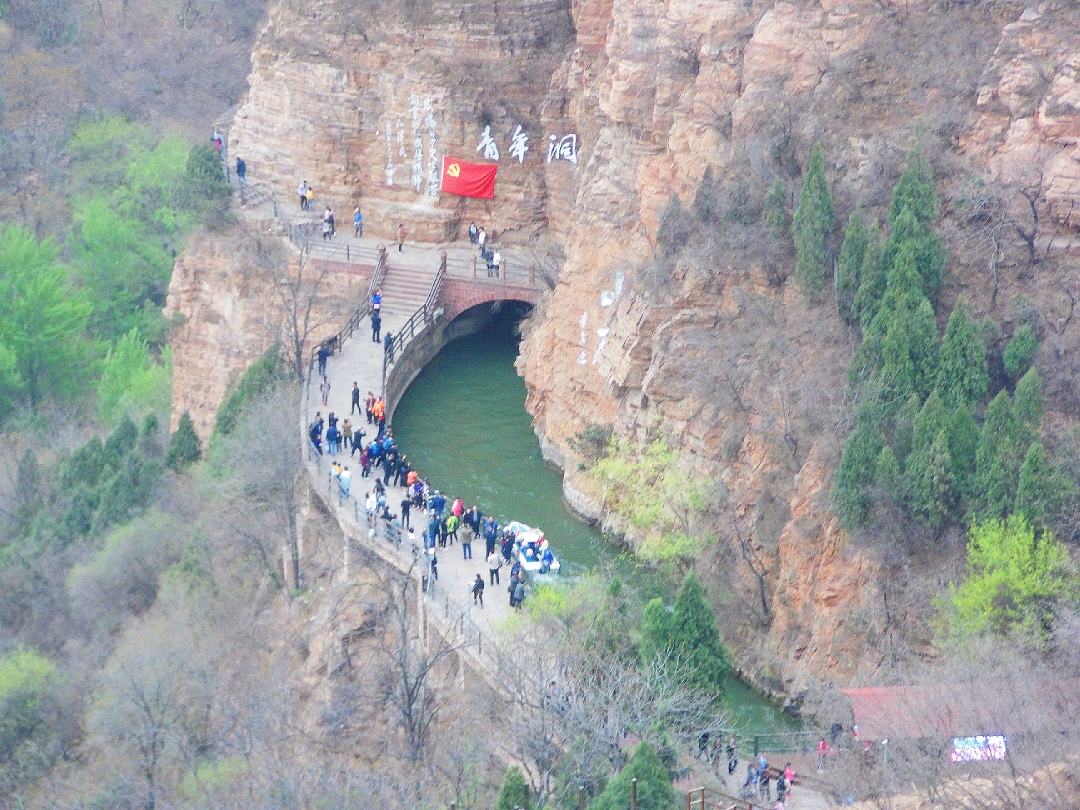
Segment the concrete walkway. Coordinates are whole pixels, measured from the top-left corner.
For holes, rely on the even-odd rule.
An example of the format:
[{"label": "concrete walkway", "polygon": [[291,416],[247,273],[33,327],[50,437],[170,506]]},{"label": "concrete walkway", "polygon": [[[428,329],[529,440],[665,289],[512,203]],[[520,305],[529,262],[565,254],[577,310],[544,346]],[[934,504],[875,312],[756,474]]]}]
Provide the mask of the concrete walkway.
[{"label": "concrete walkway", "polygon": [[[491,624],[509,613],[507,585],[510,569],[503,567],[501,585],[490,586],[483,537],[472,543],[473,559],[465,561],[460,543],[437,550],[438,580],[432,583],[429,598],[440,619],[467,635],[490,632]],[[310,424],[318,410],[325,418],[331,411],[341,420],[349,417],[354,427],[366,431],[365,445],[374,438],[375,427],[367,425],[362,403],[369,390],[377,394],[381,391],[383,346],[372,341],[369,323],[367,319],[336,355],[328,359],[327,374],[331,387],[327,407],[321,404],[318,379],[311,380],[305,405],[305,425]],[[348,453],[339,454],[340,461],[353,472],[350,496],[341,503],[331,482],[331,457],[309,455],[309,470],[313,485],[327,504],[352,542],[376,553],[406,571],[416,558],[426,563],[422,541],[425,516],[414,509],[412,515],[413,531],[405,534],[399,547],[385,539],[382,521],[378,521],[376,537],[368,537],[363,503],[367,492],[373,489],[374,478],[360,478],[359,452],[350,457]],[[393,306],[386,302],[382,329],[397,331],[411,313],[408,307]],[[483,609],[472,605],[471,586],[478,572],[487,584]],[[387,485],[387,502],[394,514],[399,514],[404,489]],[[361,392],[361,409],[350,414],[352,384],[356,380]],[[395,266],[396,245],[389,262],[388,274],[408,272]],[[438,266],[438,251],[429,249],[426,253]],[[455,494],[448,492],[448,506]],[[418,470],[421,477],[432,471]]]}]

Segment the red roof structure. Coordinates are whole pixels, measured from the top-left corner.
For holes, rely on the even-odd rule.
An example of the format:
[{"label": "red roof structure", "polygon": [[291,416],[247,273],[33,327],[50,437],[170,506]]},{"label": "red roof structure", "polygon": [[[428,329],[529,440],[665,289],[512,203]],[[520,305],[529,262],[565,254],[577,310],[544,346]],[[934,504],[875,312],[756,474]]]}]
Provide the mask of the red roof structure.
[{"label": "red roof structure", "polygon": [[861,740],[876,740],[895,738],[954,737],[995,734],[1013,734],[1038,728],[1071,728],[1070,720],[1080,716],[1080,679],[1042,680],[997,681],[844,689],[840,690],[850,701]]}]

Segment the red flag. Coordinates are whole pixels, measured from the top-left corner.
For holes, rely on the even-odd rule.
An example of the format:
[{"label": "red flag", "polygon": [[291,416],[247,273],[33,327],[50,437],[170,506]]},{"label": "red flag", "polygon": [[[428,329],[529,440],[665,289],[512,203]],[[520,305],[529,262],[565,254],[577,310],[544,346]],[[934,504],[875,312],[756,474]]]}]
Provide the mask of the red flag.
[{"label": "red flag", "polygon": [[444,156],[441,190],[446,193],[475,198],[493,198],[497,164],[476,164]]}]

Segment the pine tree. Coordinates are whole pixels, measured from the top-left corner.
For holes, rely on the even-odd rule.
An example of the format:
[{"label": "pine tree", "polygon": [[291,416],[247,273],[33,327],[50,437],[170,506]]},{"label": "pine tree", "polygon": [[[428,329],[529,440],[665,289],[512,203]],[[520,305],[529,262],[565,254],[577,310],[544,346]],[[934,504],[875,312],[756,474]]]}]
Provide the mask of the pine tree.
[{"label": "pine tree", "polygon": [[968,317],[964,303],[961,298],[955,306],[947,326],[941,349],[938,370],[937,385],[946,406],[951,410],[962,404],[971,405],[979,403],[986,394],[989,382],[985,348],[976,331],[975,325]]},{"label": "pine tree", "polygon": [[868,246],[873,236],[871,229],[867,227],[862,209],[857,206],[848,219],[841,251],[837,264],[837,279],[836,302],[839,315],[846,322],[850,323],[857,320],[854,309],[856,295],[860,285],[862,268]]},{"label": "pine tree", "polygon": [[1014,473],[1016,422],[1012,400],[1006,391],[1001,391],[991,402],[987,408],[976,452],[976,465],[975,486],[978,494],[979,512],[985,517],[999,516],[1010,508],[1015,496]]},{"label": "pine tree", "polygon": [[914,423],[920,412],[922,407],[921,399],[918,395],[913,393],[899,410],[896,417],[893,432],[893,441],[892,446],[898,462],[903,465],[911,451],[914,441]]},{"label": "pine tree", "polygon": [[[637,746],[632,757],[625,767],[608,784],[603,791],[590,806],[590,810],[626,810],[630,805],[632,780],[637,779],[636,797],[638,810],[674,810],[676,803],[676,795],[671,783],[671,775],[648,741],[643,741]],[[495,810],[504,810],[499,806]]]},{"label": "pine tree", "polygon": [[694,572],[691,570],[686,576],[676,597],[670,621],[672,641],[675,652],[691,665],[692,680],[704,688],[712,690],[721,690],[730,664],[729,655],[721,640],[714,613]]},{"label": "pine tree", "polygon": [[903,502],[905,488],[900,468],[892,448],[887,445],[882,449],[875,466],[874,477],[874,485],[881,496],[889,499],[894,503],[899,504]]},{"label": "pine tree", "polygon": [[911,497],[912,513],[920,520],[935,528],[939,528],[951,510],[954,500],[954,485],[951,459],[949,455],[946,433],[942,429],[926,451],[913,451],[909,459],[906,478]]},{"label": "pine tree", "polygon": [[811,296],[824,286],[826,277],[826,239],[835,222],[835,213],[831,194],[825,174],[823,153],[819,145],[814,146],[805,176],[799,204],[793,216],[792,227],[796,251],[796,276],[804,290]]},{"label": "pine tree", "polygon": [[201,443],[195,431],[189,412],[185,411],[181,416],[178,425],[177,431],[171,436],[165,462],[167,466],[177,472],[181,472],[188,465],[202,459]]},{"label": "pine tree", "polygon": [[967,406],[961,403],[954,412],[949,424],[948,443],[957,498],[963,503],[968,503],[973,499],[977,449],[979,441],[979,427]]},{"label": "pine tree", "polygon": [[787,193],[782,180],[777,178],[774,182],[764,200],[762,212],[762,223],[770,239],[775,242],[781,242],[788,236],[789,226],[786,210]]},{"label": "pine tree", "polygon": [[877,312],[886,288],[887,278],[883,258],[883,248],[876,230],[873,231],[865,249],[859,275],[860,281],[859,287],[854,299],[853,312],[864,332],[868,329]]},{"label": "pine tree", "polygon": [[1076,502],[1077,488],[1061,470],[1055,468],[1049,461],[1042,443],[1035,440],[1028,450],[1019,472],[1015,511],[1022,514],[1033,524],[1048,526],[1056,522],[1067,504]]},{"label": "pine tree", "polygon": [[920,223],[927,224],[935,220],[939,213],[939,201],[934,188],[933,170],[917,142],[909,152],[906,158],[907,166],[894,188],[888,214],[888,221],[895,227],[896,222],[902,213],[908,212]]},{"label": "pine tree", "polygon": [[518,766],[510,766],[506,771],[496,801],[495,810],[512,810],[526,806],[525,797],[525,782],[523,773]]},{"label": "pine tree", "polygon": [[1018,449],[1025,448],[1037,439],[1042,421],[1044,406],[1043,388],[1037,369],[1032,368],[1018,381],[1014,394],[1015,425],[1014,442]]},{"label": "pine tree", "polygon": [[887,398],[897,403],[905,401],[912,392],[925,398],[934,386],[938,364],[937,332],[932,310],[926,298],[921,298],[916,308],[912,311],[902,308],[893,313],[882,346],[882,379]]},{"label": "pine tree", "polygon": [[640,657],[643,664],[647,664],[670,649],[673,643],[672,638],[672,626],[671,615],[661,598],[657,597],[651,600],[646,604],[643,614],[641,629]]},{"label": "pine tree", "polygon": [[939,393],[935,390],[928,396],[913,423],[912,452],[926,452],[939,433],[948,427],[948,416]]},{"label": "pine tree", "polygon": [[918,221],[912,213],[905,211],[899,215],[885,244],[883,255],[886,268],[890,268],[904,249],[910,250],[922,285],[922,291],[931,301],[935,301],[947,262],[947,251],[941,238],[926,226]]},{"label": "pine tree", "polygon": [[879,430],[867,420],[862,420],[845,442],[840,464],[837,470],[831,495],[833,509],[844,526],[850,530],[860,525],[865,521],[869,498],[868,489],[873,477],[874,467],[884,445]]},{"label": "pine tree", "polygon": [[1038,340],[1034,329],[1030,326],[1025,324],[1018,328],[1004,350],[1003,354],[1004,370],[1009,379],[1014,382],[1027,372],[1031,365],[1038,350]]}]

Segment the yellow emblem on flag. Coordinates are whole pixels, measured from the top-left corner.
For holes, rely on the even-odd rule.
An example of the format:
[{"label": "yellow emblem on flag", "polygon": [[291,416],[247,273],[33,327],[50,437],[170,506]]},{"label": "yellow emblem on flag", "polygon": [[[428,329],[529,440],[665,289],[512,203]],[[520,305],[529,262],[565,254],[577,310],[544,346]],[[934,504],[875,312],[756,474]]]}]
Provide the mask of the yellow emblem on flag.
[{"label": "yellow emblem on flag", "polygon": [[456,178],[460,176],[461,169],[459,163],[451,163],[447,168],[446,173],[451,177]]}]

